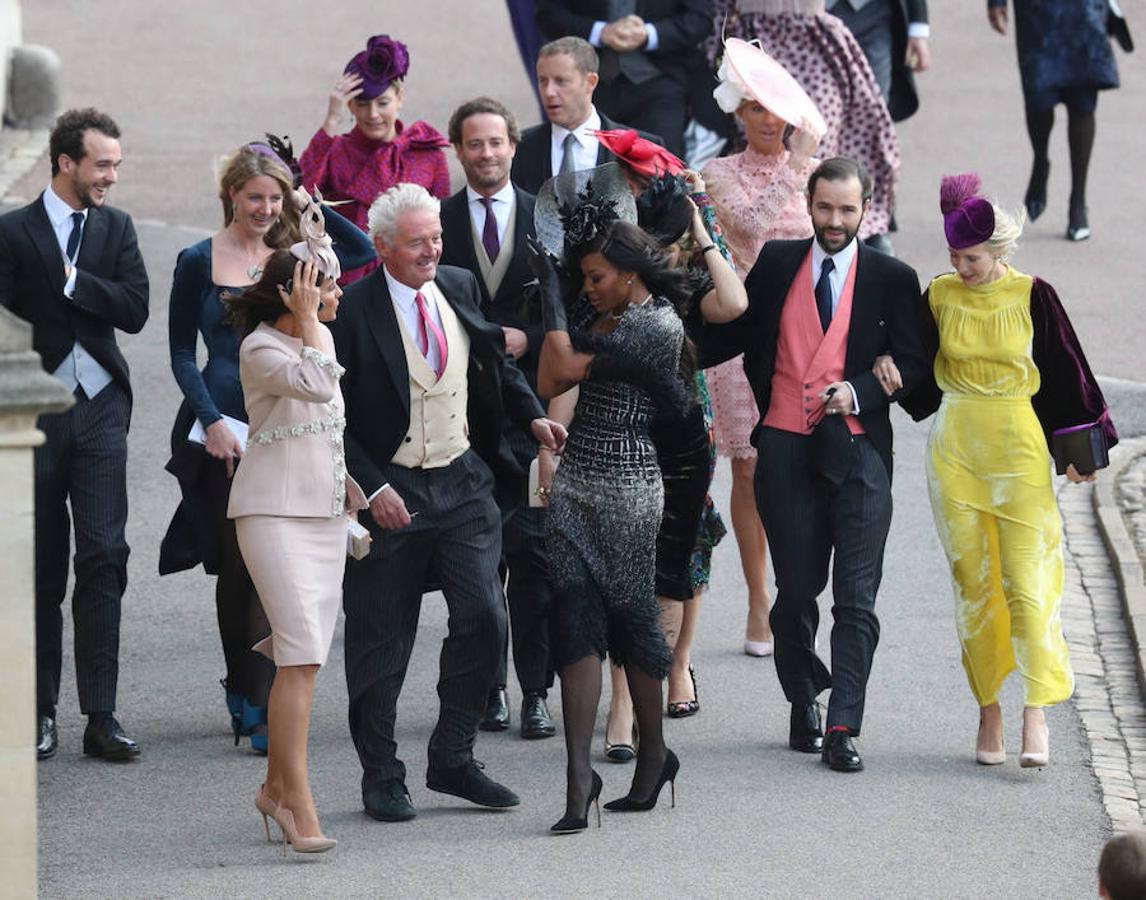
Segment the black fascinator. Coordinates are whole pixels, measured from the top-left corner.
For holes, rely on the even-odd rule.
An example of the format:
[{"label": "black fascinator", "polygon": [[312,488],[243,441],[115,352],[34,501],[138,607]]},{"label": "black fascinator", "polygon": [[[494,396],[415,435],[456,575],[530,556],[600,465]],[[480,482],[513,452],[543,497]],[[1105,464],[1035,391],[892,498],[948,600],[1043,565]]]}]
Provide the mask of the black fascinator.
[{"label": "black fascinator", "polygon": [[678,175],[662,174],[651,179],[646,189],[636,200],[638,225],[664,247],[675,242],[686,232],[692,221],[694,208],[689,196],[689,188],[684,178]]},{"label": "black fascinator", "polygon": [[591,242],[613,221],[620,220],[637,223],[637,212],[635,199],[618,164],[610,163],[590,169],[558,175],[543,184],[538,194],[535,210],[535,228],[538,239],[552,256],[569,264],[573,262],[570,252]]}]

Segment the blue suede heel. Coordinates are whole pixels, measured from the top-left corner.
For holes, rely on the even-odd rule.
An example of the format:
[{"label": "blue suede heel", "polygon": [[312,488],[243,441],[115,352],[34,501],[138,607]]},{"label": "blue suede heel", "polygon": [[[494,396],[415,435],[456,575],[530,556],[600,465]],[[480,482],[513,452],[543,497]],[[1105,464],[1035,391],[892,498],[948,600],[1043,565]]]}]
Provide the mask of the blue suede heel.
[{"label": "blue suede heel", "polygon": [[230,714],[230,723],[234,739],[234,745],[238,745],[240,736],[242,732],[242,719],[243,695],[227,690],[226,679],[219,681],[226,691],[225,696],[226,704]]},{"label": "blue suede heel", "polygon": [[242,703],[241,726],[241,732],[243,736],[250,736],[252,750],[261,755],[266,755],[268,751],[267,718],[267,707],[252,706],[247,699],[243,698]]}]

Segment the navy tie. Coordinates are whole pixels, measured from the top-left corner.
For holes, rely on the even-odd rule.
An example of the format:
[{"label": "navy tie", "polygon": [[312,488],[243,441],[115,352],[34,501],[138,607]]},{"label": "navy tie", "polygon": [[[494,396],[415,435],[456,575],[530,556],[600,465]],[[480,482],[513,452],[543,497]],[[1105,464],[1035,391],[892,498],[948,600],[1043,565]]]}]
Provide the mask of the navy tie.
[{"label": "navy tie", "polygon": [[818,313],[823,330],[825,334],[829,328],[832,317],[832,289],[829,277],[834,269],[834,261],[828,256],[823,262],[820,277],[815,288],[815,293]]},{"label": "navy tie", "polygon": [[74,212],[71,214],[72,222],[72,229],[69,235],[66,247],[66,253],[69,263],[74,265],[77,257],[77,253],[82,235],[84,223],[84,214],[81,212]]}]

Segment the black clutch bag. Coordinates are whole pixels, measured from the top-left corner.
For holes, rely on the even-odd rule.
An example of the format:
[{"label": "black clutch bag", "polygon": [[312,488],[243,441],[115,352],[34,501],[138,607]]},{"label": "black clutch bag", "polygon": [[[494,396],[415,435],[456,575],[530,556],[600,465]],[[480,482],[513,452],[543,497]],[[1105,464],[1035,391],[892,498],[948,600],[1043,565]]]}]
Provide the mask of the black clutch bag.
[{"label": "black clutch bag", "polygon": [[1109,465],[1108,448],[1105,434],[1098,422],[1054,430],[1052,437],[1052,448],[1057,474],[1061,475],[1066,474],[1069,465],[1073,464],[1077,472],[1082,475],[1087,475]]},{"label": "black clutch bag", "polygon": [[1117,42],[1124,52],[1131,53],[1134,49],[1134,43],[1125,17],[1117,0],[1108,0],[1107,34]]}]

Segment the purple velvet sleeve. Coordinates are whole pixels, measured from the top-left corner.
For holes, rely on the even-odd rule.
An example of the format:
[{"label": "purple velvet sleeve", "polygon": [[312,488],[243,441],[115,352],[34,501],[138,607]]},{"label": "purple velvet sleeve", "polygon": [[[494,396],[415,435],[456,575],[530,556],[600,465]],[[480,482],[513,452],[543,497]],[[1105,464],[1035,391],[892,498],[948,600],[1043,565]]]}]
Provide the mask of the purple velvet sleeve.
[{"label": "purple velvet sleeve", "polygon": [[1031,313],[1034,333],[1032,355],[1041,377],[1041,389],[1032,399],[1032,404],[1045,433],[1049,447],[1054,430],[1097,422],[1102,426],[1109,448],[1117,445],[1118,435],[1099,385],[1090,368],[1066,312],[1053,288],[1040,278],[1034,278],[1031,297]]}]

